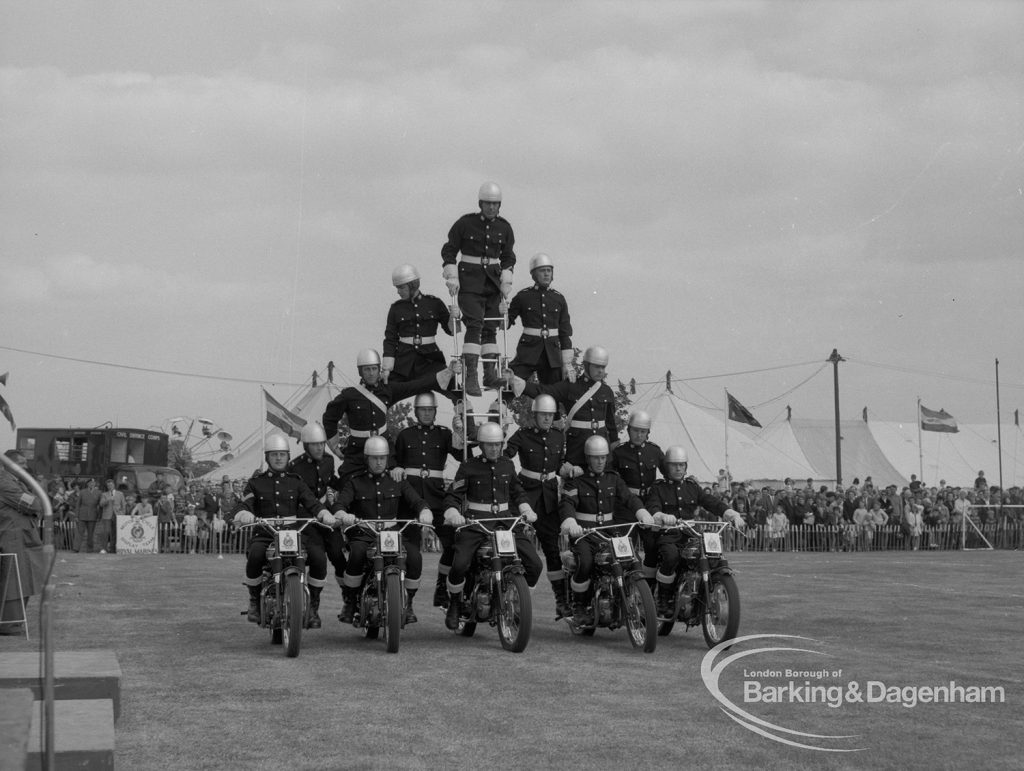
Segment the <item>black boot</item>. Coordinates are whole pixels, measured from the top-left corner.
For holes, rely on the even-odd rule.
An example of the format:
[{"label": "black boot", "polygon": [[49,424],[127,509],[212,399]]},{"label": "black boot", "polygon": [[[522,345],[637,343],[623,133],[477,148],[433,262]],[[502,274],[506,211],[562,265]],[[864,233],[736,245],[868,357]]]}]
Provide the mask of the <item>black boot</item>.
[{"label": "black boot", "polygon": [[453,631],[458,629],[461,615],[462,603],[462,592],[456,593],[449,593],[449,603],[445,619],[446,628]]},{"label": "black boot", "polygon": [[588,596],[588,592],[579,592],[573,591],[573,597],[572,616],[576,624],[589,625],[593,623],[593,618],[589,608]]},{"label": "black boot", "polygon": [[491,360],[484,360],[483,365],[483,387],[490,389],[501,388],[505,386],[504,381],[499,376],[498,363],[493,359]]},{"label": "black boot", "polygon": [[260,596],[261,590],[259,586],[248,586],[250,598],[247,614],[247,619],[249,622],[260,623]]},{"label": "black boot", "polygon": [[357,597],[357,590],[350,587],[343,587],[343,606],[338,618],[341,623],[348,624],[353,623],[355,613],[355,609]]},{"label": "black boot", "polygon": [[433,599],[433,606],[446,608],[448,605],[448,594],[446,586],[447,576],[439,573],[436,580],[435,589]]},{"label": "black boot", "polygon": [[662,617],[667,617],[673,614],[674,608],[674,593],[672,585],[658,582],[657,595],[657,614]]},{"label": "black boot", "polygon": [[322,587],[309,586],[310,598],[310,602],[308,622],[308,628],[313,629],[320,629],[322,625],[318,612]]},{"label": "black boot", "polygon": [[467,395],[478,397],[482,395],[478,375],[478,367],[479,355],[475,354],[463,354],[464,370],[463,374],[464,384],[464,390]]},{"label": "black boot", "polygon": [[572,612],[566,601],[565,590],[565,579],[557,579],[550,582],[555,599],[556,613],[556,620],[565,617],[571,616]]},{"label": "black boot", "polygon": [[418,619],[415,614],[412,607],[413,599],[417,591],[416,589],[406,589],[407,597],[407,602],[404,611],[404,624],[409,624],[416,623]]}]

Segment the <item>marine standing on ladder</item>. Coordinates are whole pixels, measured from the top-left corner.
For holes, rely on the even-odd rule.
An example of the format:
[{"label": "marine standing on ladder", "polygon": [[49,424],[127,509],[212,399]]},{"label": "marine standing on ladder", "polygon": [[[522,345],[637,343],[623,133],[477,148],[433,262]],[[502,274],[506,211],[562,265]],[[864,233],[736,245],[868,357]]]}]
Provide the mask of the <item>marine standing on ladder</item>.
[{"label": "marine standing on ladder", "polygon": [[392,271],[392,281],[400,298],[391,305],[388,313],[383,343],[382,382],[407,382],[444,369],[446,365],[446,356],[437,345],[436,338],[439,328],[451,337],[454,331],[454,321],[448,307],[440,298],[420,292],[420,275],[413,265],[400,265]]},{"label": "marine standing on ladder", "polygon": [[528,382],[512,373],[507,373],[512,391],[517,397],[523,393],[532,398],[545,394],[551,395],[560,404],[567,406],[566,459],[573,466],[572,475],[582,474],[585,467],[584,444],[589,437],[598,435],[613,443],[617,438],[618,432],[615,415],[615,395],[611,388],[604,382],[609,358],[607,350],[598,346],[591,346],[585,350],[582,361],[583,374],[576,382],[564,381],[551,384],[539,384]]},{"label": "marine standing on ladder", "polygon": [[500,186],[493,182],[485,182],[479,189],[478,200],[480,211],[463,215],[451,226],[447,241],[442,248],[443,276],[450,293],[458,298],[465,330],[462,353],[465,361],[465,391],[472,396],[481,396],[478,365],[481,356],[492,361],[485,361],[485,380],[498,380],[497,360],[499,349],[496,342],[497,321],[483,321],[501,315],[512,289],[513,271],[516,262],[512,227],[499,213],[502,197]]},{"label": "marine standing on ladder", "polygon": [[[662,467],[664,456],[662,449],[649,439],[652,422],[650,415],[641,409],[630,413],[627,423],[628,440],[613,446],[609,467],[618,473],[632,493],[645,500]],[[640,539],[644,547],[643,573],[653,591],[657,569],[657,548],[658,532],[646,528],[640,530]]]},{"label": "marine standing on ladder", "polygon": [[559,548],[559,473],[564,462],[565,437],[562,431],[552,427],[557,410],[555,399],[548,395],[540,395],[533,401],[532,410],[535,425],[529,428],[521,427],[508,439],[505,454],[510,458],[519,457],[521,466],[519,476],[527,500],[537,515],[535,530],[545,558],[547,573],[556,601],[556,618],[570,615],[565,599],[564,575]]},{"label": "marine standing on ladder", "polygon": [[[553,280],[554,264],[548,255],[539,252],[531,258],[529,265],[533,286],[522,289],[513,297],[508,307],[508,320],[510,327],[520,318],[523,328],[510,369],[521,378],[528,381],[535,371],[541,384],[550,384],[565,380],[574,381],[572,329],[568,307],[564,296],[550,286]],[[485,379],[485,386],[493,387],[493,383]]]},{"label": "marine standing on ladder", "polygon": [[462,461],[463,440],[446,427],[435,424],[437,401],[433,393],[428,392],[417,395],[414,402],[414,414],[418,424],[402,429],[394,443],[395,468],[390,472],[396,481],[406,480],[430,508],[433,516],[434,527],[442,546],[433,601],[436,608],[446,604],[448,596],[445,584],[452,562],[454,538],[454,530],[443,522],[445,488],[444,471],[449,457]]}]

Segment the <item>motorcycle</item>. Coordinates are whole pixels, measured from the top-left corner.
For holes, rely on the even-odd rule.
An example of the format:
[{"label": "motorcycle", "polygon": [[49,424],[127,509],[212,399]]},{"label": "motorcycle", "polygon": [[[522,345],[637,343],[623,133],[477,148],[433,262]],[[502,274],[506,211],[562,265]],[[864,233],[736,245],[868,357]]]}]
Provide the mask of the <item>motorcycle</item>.
[{"label": "motorcycle", "polygon": [[669,636],[677,620],[683,622],[688,628],[701,624],[706,645],[711,648],[720,643],[736,637],[740,621],[740,598],[733,571],[723,556],[722,531],[732,525],[726,522],[679,520],[676,525],[660,527],[667,531],[678,530],[685,536],[678,546],[681,558],[674,584],[674,600],[672,609],[666,617],[660,617],[658,635]]},{"label": "motorcycle", "polygon": [[[361,520],[345,529],[362,528],[376,537],[376,545],[368,549],[366,555],[367,566],[359,595],[358,609],[353,621],[353,626],[361,628],[366,639],[376,639],[383,630],[386,652],[395,653],[399,650],[400,632],[405,624],[406,591],[404,586],[406,566],[406,550],[401,537],[402,532],[410,525],[430,527],[415,520]],[[389,529],[400,523],[399,529]]]},{"label": "motorcycle", "polygon": [[282,644],[287,657],[297,657],[300,651],[302,630],[309,627],[310,601],[306,572],[306,552],[302,542],[301,533],[312,524],[325,527],[315,519],[283,518],[259,518],[249,524],[242,525],[239,529],[261,527],[273,534],[273,542],[268,546],[261,581],[259,627],[271,630],[271,644]]},{"label": "motorcycle", "polygon": [[[568,615],[565,619],[574,635],[593,636],[598,627],[605,627],[611,630],[626,626],[632,646],[650,654],[655,650],[657,639],[657,617],[654,599],[649,586],[643,577],[630,534],[637,525],[610,525],[586,528],[584,534],[573,539],[562,534],[562,563],[567,575],[576,567],[577,553],[569,547],[584,539],[598,539],[602,544],[594,556],[594,567],[591,579],[592,593],[588,608],[591,621],[587,623]],[[565,581],[566,603],[572,605],[573,600],[570,582]],[[608,530],[615,530],[618,534],[604,534]]]},{"label": "motorcycle", "polygon": [[527,647],[532,629],[532,601],[523,566],[515,543],[514,528],[526,521],[519,516],[508,529],[489,529],[482,522],[507,522],[509,518],[474,519],[457,528],[456,533],[465,528],[477,528],[490,536],[477,550],[466,575],[461,618],[455,633],[465,637],[473,636],[479,622],[486,621],[492,626],[496,626],[502,647],[511,652],[522,652]]}]

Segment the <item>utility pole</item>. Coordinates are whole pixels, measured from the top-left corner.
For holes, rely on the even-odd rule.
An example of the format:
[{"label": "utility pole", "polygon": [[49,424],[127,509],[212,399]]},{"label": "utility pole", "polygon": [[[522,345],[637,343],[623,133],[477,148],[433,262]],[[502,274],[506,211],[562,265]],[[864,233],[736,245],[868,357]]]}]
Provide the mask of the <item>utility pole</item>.
[{"label": "utility pole", "polygon": [[838,366],[839,362],[846,361],[838,353],[835,347],[827,361],[832,362],[834,369],[834,409],[835,431],[836,457],[836,483],[837,487],[842,485],[841,448],[840,419],[839,396],[839,385]]}]

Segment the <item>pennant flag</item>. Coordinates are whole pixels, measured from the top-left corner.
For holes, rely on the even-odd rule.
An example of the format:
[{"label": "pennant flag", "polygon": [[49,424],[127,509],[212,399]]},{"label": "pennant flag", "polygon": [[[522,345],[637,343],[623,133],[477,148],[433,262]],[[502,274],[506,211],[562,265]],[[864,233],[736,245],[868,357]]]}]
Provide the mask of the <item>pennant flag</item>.
[{"label": "pennant flag", "polygon": [[0,385],[6,385],[8,376],[9,376],[9,372],[6,372],[2,375],[0,375]]},{"label": "pennant flag", "polygon": [[726,391],[728,403],[728,419],[738,422],[744,423],[756,427],[762,427],[761,425],[748,409],[744,406],[734,397]]},{"label": "pennant flag", "polygon": [[266,420],[297,440],[300,436],[300,432],[306,421],[286,408],[263,389],[266,403]]},{"label": "pennant flag", "polygon": [[11,426],[12,431],[16,429],[16,424],[9,406],[3,396],[0,396],[0,414],[7,418]]},{"label": "pennant flag", "polygon": [[921,405],[920,412],[921,429],[924,431],[945,432],[954,433],[958,432],[958,426],[953,416],[949,414],[943,409],[936,411],[931,410]]}]

